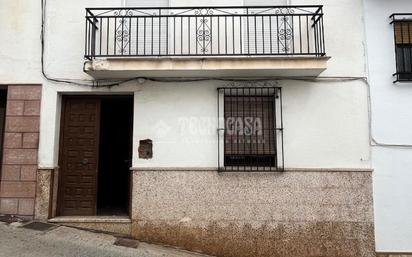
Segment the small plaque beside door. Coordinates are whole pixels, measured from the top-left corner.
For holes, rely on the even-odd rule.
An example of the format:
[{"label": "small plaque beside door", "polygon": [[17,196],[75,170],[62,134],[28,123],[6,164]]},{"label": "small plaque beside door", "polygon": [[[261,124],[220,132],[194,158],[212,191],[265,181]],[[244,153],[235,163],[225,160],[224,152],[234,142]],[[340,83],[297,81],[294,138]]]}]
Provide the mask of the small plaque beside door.
[{"label": "small plaque beside door", "polygon": [[139,146],[138,151],[140,160],[141,159],[151,159],[153,155],[152,148],[153,148],[152,141],[153,140],[147,139],[145,140],[140,140],[139,142]]}]

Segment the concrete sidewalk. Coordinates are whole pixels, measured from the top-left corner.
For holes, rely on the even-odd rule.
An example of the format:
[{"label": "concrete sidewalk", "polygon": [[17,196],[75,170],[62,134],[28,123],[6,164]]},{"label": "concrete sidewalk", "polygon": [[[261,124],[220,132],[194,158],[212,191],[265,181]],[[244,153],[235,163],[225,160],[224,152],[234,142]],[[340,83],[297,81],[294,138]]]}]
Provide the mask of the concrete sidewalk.
[{"label": "concrete sidewalk", "polygon": [[132,248],[114,245],[117,238],[112,235],[81,230],[63,226],[58,226],[45,231],[38,231],[21,227],[22,223],[14,223],[8,224],[0,221],[0,257],[55,257],[59,256],[72,257],[130,257],[128,256],[140,257],[205,257],[205,255],[198,254],[166,247],[139,242],[137,248]]}]

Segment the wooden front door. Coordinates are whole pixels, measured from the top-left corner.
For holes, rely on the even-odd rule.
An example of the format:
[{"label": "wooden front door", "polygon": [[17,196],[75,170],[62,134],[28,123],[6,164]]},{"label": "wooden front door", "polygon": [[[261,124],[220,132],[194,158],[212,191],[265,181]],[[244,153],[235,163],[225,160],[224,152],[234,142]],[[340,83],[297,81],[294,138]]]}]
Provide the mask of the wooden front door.
[{"label": "wooden front door", "polygon": [[59,193],[58,207],[59,215],[96,215],[97,179],[99,143],[100,119],[100,99],[89,97],[63,97],[63,102],[59,166],[60,166]]}]

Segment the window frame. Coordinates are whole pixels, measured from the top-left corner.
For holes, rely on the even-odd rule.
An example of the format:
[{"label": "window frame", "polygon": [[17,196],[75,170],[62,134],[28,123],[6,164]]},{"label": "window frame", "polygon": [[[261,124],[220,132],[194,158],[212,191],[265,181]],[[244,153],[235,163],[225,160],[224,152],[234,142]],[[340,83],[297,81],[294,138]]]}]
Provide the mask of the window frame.
[{"label": "window frame", "polygon": [[[393,75],[395,78],[394,83],[401,82],[412,82],[412,13],[395,13],[390,16],[391,20],[392,19],[391,23],[393,27],[394,38],[395,62],[395,72]],[[408,30],[406,33],[408,38],[404,38],[405,34],[403,30],[405,23]],[[400,26],[400,30],[401,38],[398,37],[399,32],[396,26]]]},{"label": "window frame", "polygon": [[[283,118],[282,95],[280,87],[266,86],[257,86],[252,84],[244,87],[233,86],[231,87],[218,87],[218,172],[272,172],[284,170],[283,124]],[[236,129],[235,141],[243,138],[243,143],[235,143],[236,147],[235,153],[228,154],[227,143],[228,130],[227,127],[227,113],[231,114],[230,118],[241,119],[243,123],[248,118],[256,119],[262,118],[262,126],[260,129],[264,132],[260,136],[245,135],[239,136]],[[242,97],[242,103],[231,100],[229,112],[225,103],[225,97]],[[228,158],[234,158],[239,155],[239,165],[232,164],[228,165]],[[233,112],[232,107],[242,105],[242,111],[237,110]],[[267,103],[266,97],[273,97],[273,104]],[[235,151],[231,141],[230,151]],[[267,143],[259,143],[260,138],[264,142],[270,141]],[[268,113],[267,108],[272,109]],[[252,104],[257,108],[253,109]],[[245,106],[249,106],[247,111]],[[249,116],[244,114],[249,112]],[[254,112],[255,116],[250,115]],[[274,116],[266,115],[269,113]],[[244,99],[250,99],[245,102]],[[233,140],[230,134],[230,140]],[[249,165],[246,160],[249,160]],[[238,116],[240,112],[242,115]]]}]

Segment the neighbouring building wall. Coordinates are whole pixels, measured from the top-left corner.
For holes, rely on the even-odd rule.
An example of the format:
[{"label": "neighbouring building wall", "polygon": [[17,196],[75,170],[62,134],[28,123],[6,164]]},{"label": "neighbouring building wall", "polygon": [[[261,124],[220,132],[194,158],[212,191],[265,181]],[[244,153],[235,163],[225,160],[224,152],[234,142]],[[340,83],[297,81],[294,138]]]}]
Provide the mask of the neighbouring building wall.
[{"label": "neighbouring building wall", "polygon": [[33,218],[34,212],[36,185],[37,158],[39,137],[41,85],[10,85],[7,90],[8,96],[6,111],[6,121],[3,147],[2,168],[0,183],[0,213],[18,215]]},{"label": "neighbouring building wall", "polygon": [[377,252],[407,252],[412,253],[412,220],[411,216],[412,210],[411,200],[412,194],[412,147],[386,147],[379,144],[404,145],[412,145],[412,101],[412,83],[393,83],[394,79],[392,75],[396,71],[395,56],[395,48],[393,26],[389,17],[392,13],[412,13],[412,2],[407,0],[395,0],[391,1],[377,0],[365,0],[365,13],[369,70],[369,79],[371,91],[371,99],[372,135],[377,144],[372,149],[372,156],[374,172],[374,196],[376,239]]},{"label": "neighbouring building wall", "polygon": [[0,0],[0,22],[2,35],[0,45],[0,85],[6,87],[8,92],[6,125],[5,129],[3,151],[3,162],[0,181],[0,213],[4,213],[33,218],[35,201],[36,183],[36,173],[38,161],[38,155],[40,112],[42,74],[41,69],[41,44],[40,40],[41,28],[41,8],[40,1],[20,0],[11,1]]},{"label": "neighbouring building wall", "polygon": [[40,1],[22,0],[16,0],[10,1],[4,0],[0,0],[0,20],[2,36],[0,46],[0,84],[4,85],[9,84],[41,84],[41,66],[40,57],[41,47],[40,40],[41,24]]},{"label": "neighbouring building wall", "polygon": [[[143,240],[180,246],[189,249],[225,256],[324,256],[374,256],[373,217],[369,145],[367,87],[362,79],[313,81],[281,80],[271,81],[271,85],[282,87],[283,98],[285,165],[286,171],[282,173],[238,173],[230,174],[217,172],[217,86],[231,86],[233,83],[215,80],[189,83],[132,82],[109,88],[95,88],[55,83],[43,79],[40,128],[41,132],[38,163],[39,177],[46,187],[39,190],[46,200],[39,203],[41,218],[47,219],[53,213],[50,192],[54,191],[51,173],[58,168],[61,96],[65,94],[134,94],[133,172],[132,219],[132,235]],[[102,2],[97,0],[48,1],[46,17],[45,71],[52,78],[91,79],[83,70],[85,7],[102,7]],[[327,70],[321,75],[331,77],[365,77],[364,38],[361,0],[322,1],[314,0],[309,4],[325,4],[325,25],[326,51],[330,58]],[[143,160],[138,158],[138,142],[145,139],[153,139],[153,159]],[[104,6],[112,7],[121,6],[122,0],[104,1]],[[289,1],[293,4],[308,4],[308,1]],[[13,10],[12,4],[4,3],[8,10]],[[194,6],[196,1],[181,1]],[[209,127],[204,132],[204,119]]]}]

